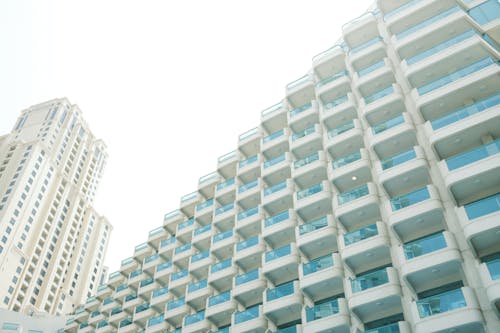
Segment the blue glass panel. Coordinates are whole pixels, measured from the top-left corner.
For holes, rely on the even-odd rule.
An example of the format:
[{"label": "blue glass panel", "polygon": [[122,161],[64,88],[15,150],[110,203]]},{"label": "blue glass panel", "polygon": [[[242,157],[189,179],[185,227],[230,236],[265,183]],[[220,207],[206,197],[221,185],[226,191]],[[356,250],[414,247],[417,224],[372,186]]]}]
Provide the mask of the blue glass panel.
[{"label": "blue glass panel", "polygon": [[406,259],[410,259],[445,248],[446,244],[443,233],[438,233],[404,244],[403,247]]},{"label": "blue glass panel", "polygon": [[490,274],[490,275],[493,281],[494,280],[500,279],[500,258],[498,259],[492,260],[487,262],[486,264]]},{"label": "blue glass panel", "polygon": [[255,236],[245,240],[238,243],[237,244],[236,249],[237,251],[241,251],[247,248],[257,245],[259,241],[259,236]]},{"label": "blue glass panel", "polygon": [[257,305],[242,311],[238,311],[234,313],[235,318],[233,323],[237,324],[254,319],[259,317],[259,306]]},{"label": "blue glass panel", "polygon": [[377,226],[376,224],[372,224],[353,231],[348,233],[344,234],[344,242],[346,246],[377,235],[378,235],[378,231]]},{"label": "blue glass panel", "polygon": [[420,318],[424,318],[456,309],[466,307],[467,305],[463,294],[461,289],[454,290],[421,299],[416,302],[419,313]]},{"label": "blue glass panel", "polygon": [[343,193],[339,194],[337,198],[339,206],[367,195],[369,194],[369,190],[367,184],[363,185]]},{"label": "blue glass panel", "polygon": [[416,153],[414,149],[412,148],[411,150],[403,152],[393,156],[381,161],[382,170],[386,170],[393,167],[415,158],[416,158]]},{"label": "blue glass panel", "polygon": [[268,262],[287,255],[291,254],[291,248],[290,244],[288,244],[284,246],[274,250],[266,252],[265,254],[265,258],[266,262]]},{"label": "blue glass panel", "polygon": [[286,220],[290,217],[289,215],[289,211],[287,210],[271,217],[265,219],[264,223],[265,227],[269,227],[270,226],[281,222]]},{"label": "blue glass panel", "polygon": [[306,321],[309,322],[336,314],[339,312],[339,307],[337,298],[334,300],[318,304],[311,307],[306,306]]},{"label": "blue glass panel", "polygon": [[464,206],[466,212],[469,219],[472,220],[476,218],[496,212],[500,210],[500,193],[493,195],[479,200],[468,204]]},{"label": "blue glass panel", "polygon": [[329,267],[331,267],[334,265],[333,258],[331,254],[328,254],[328,255],[320,257],[303,264],[303,272],[304,276],[320,271]]},{"label": "blue glass panel", "polygon": [[294,288],[293,281],[292,281],[285,283],[275,288],[266,290],[266,299],[267,301],[271,301],[280,298],[290,295],[294,293]]},{"label": "blue glass panel", "polygon": [[237,275],[235,278],[235,286],[240,285],[250,281],[255,280],[259,278],[259,273],[258,269],[256,269],[240,275]]},{"label": "blue glass panel", "polygon": [[373,272],[359,276],[351,280],[351,284],[352,292],[355,293],[369,289],[383,284],[388,283],[388,277],[386,269],[384,269]]},{"label": "blue glass panel", "polygon": [[450,171],[454,170],[473,163],[491,156],[498,154],[500,150],[500,140],[497,140],[490,143],[473,149],[446,159],[446,163]]},{"label": "blue glass panel", "polygon": [[325,227],[328,225],[328,221],[327,216],[324,216],[317,219],[310,221],[309,221],[304,224],[299,225],[299,235],[303,235],[314,231]]},{"label": "blue glass panel", "polygon": [[391,199],[391,205],[393,212],[407,207],[428,199],[430,198],[430,194],[427,187],[422,188],[398,197]]}]

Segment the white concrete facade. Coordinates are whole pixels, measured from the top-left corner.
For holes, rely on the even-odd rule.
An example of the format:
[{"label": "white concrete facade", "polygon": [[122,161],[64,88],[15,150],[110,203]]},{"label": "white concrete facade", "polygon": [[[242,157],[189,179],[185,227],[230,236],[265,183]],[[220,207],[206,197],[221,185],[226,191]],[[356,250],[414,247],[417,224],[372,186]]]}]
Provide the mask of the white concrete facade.
[{"label": "white concrete facade", "polygon": [[2,137],[0,144],[0,267],[0,308],[27,313],[33,310],[54,314],[69,313],[97,289],[110,233],[112,228],[108,221],[93,209],[92,204],[107,156],[104,143],[94,137],[76,105],[71,105],[67,99],[56,99],[30,107],[22,112],[12,132]]},{"label": "white concrete facade", "polygon": [[262,112],[261,125],[239,136],[236,150],[218,158],[217,171],[199,178],[198,190],[182,197],[179,208],[165,215],[163,226],[151,231],[146,242],[135,247],[133,255],[123,260],[120,270],[110,274],[108,283],[75,312],[65,327],[70,332],[283,332],[392,332],[500,332],[500,300],[500,92],[499,43],[500,29],[500,6],[497,1],[465,0],[378,0],[371,11],[343,26],[342,37],[332,48],[314,57],[309,74],[287,85],[285,99]]}]

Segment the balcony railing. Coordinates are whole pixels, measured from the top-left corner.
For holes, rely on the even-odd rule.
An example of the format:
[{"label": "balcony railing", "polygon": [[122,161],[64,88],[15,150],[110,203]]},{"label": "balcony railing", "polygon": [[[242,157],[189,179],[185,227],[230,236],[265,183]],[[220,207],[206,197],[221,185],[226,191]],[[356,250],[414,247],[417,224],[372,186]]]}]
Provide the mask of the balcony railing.
[{"label": "balcony railing", "polygon": [[154,282],[154,278],[152,277],[150,277],[145,279],[140,282],[139,287],[142,288],[147,286],[153,283]]},{"label": "balcony railing", "polygon": [[424,95],[444,86],[460,79],[478,71],[489,66],[497,63],[497,61],[489,57],[486,57],[476,62],[466,66],[454,72],[444,76],[440,78],[417,88],[419,95]]},{"label": "balcony railing", "polygon": [[346,246],[356,243],[368,238],[378,235],[378,229],[376,224],[372,224],[353,231],[348,233],[344,234],[344,242]]},{"label": "balcony railing", "polygon": [[333,169],[336,169],[349,164],[356,161],[361,159],[361,153],[362,152],[358,151],[357,152],[347,155],[336,160],[332,161],[332,165]]},{"label": "balcony railing", "polygon": [[174,252],[175,254],[179,254],[189,250],[192,248],[192,244],[190,243],[186,243],[188,244],[185,244],[175,248]]},{"label": "balcony railing", "polygon": [[281,162],[285,160],[286,156],[287,155],[283,154],[279,156],[270,160],[264,162],[263,165],[264,169],[272,166]]},{"label": "balcony railing", "polygon": [[318,304],[311,307],[306,306],[305,310],[306,312],[306,321],[309,322],[327,317],[339,313],[338,299],[333,300]]},{"label": "balcony railing", "polygon": [[389,86],[366,97],[364,97],[365,104],[369,104],[388,95],[392,94],[394,91],[394,89],[392,85]]},{"label": "balcony railing", "polygon": [[321,183],[314,185],[306,189],[298,191],[296,194],[297,198],[297,200],[300,200],[311,196],[322,191],[323,191],[323,184]]},{"label": "balcony railing", "polygon": [[[206,224],[208,225],[202,226],[194,230],[194,236],[196,236],[204,233],[210,231],[212,226],[211,224]],[[217,214],[217,210],[216,211],[216,216]],[[221,208],[223,207],[219,207]]]},{"label": "balcony railing", "polygon": [[217,184],[216,188],[218,191],[230,186],[234,184],[235,182],[235,178],[231,178],[221,183]]},{"label": "balcony railing", "polygon": [[313,125],[309,127],[300,132],[294,133],[292,136],[292,141],[295,141],[309,135],[316,132],[315,127],[314,125]]},{"label": "balcony railing", "polygon": [[442,293],[421,299],[416,302],[420,318],[424,318],[432,316],[438,314],[465,307],[467,306],[463,293],[461,289],[454,290]]},{"label": "balcony railing", "polygon": [[456,122],[493,107],[500,103],[500,92],[495,94],[487,97],[472,104],[458,109],[452,112],[431,121],[431,125],[434,130],[442,128]]},{"label": "balcony railing", "polygon": [[285,283],[276,287],[272,289],[267,289],[266,292],[266,301],[270,301],[290,295],[294,294],[294,281],[290,281],[290,282]]},{"label": "balcony railing", "polygon": [[146,264],[156,260],[160,258],[159,254],[155,253],[155,254],[149,256],[144,259],[144,264]]},{"label": "balcony railing", "polygon": [[229,289],[228,291],[226,291],[217,295],[210,296],[208,300],[208,305],[209,307],[217,305],[228,301],[231,299],[231,294]]},{"label": "balcony railing", "polygon": [[258,159],[258,155],[254,155],[244,160],[239,162],[239,168],[241,168],[245,166],[253,163],[257,161]]},{"label": "balcony railing", "polygon": [[387,19],[407,9],[420,2],[422,0],[410,0],[410,1],[388,12],[384,15],[384,21],[387,21]]},{"label": "balcony railing", "polygon": [[315,153],[310,155],[302,159],[298,160],[294,162],[294,169],[297,169],[304,166],[314,162],[315,161],[319,160],[319,153],[317,152]]},{"label": "balcony railing", "polygon": [[263,116],[266,116],[275,112],[281,109],[282,107],[282,102],[280,102],[276,104],[270,107],[269,107],[261,112],[262,117]]},{"label": "balcony railing", "polygon": [[287,89],[291,89],[295,87],[299,86],[307,82],[312,82],[311,77],[309,74],[306,74],[298,79],[286,85]]},{"label": "balcony railing", "polygon": [[201,177],[200,177],[198,181],[200,185],[201,184],[207,182],[217,177],[218,176],[217,172],[213,172]]},{"label": "balcony railing", "polygon": [[337,199],[339,205],[342,205],[362,197],[368,195],[369,193],[368,185],[366,184],[365,184],[358,187],[348,191],[339,194]]},{"label": "balcony railing", "polygon": [[333,129],[329,131],[328,132],[328,138],[332,138],[337,136],[354,128],[354,126],[355,126],[353,121],[350,122]]},{"label": "balcony railing", "polygon": [[217,272],[225,269],[232,266],[232,258],[228,258],[230,259],[227,259],[217,263],[211,265],[211,270],[210,268],[211,273],[215,273]]},{"label": "balcony railing", "polygon": [[439,14],[425,20],[403,31],[396,34],[396,39],[401,39],[414,33],[440,20],[452,14],[461,10],[459,6],[455,6]]},{"label": "balcony railing", "polygon": [[349,54],[353,55],[354,54],[360,52],[360,51],[369,47],[383,40],[382,39],[382,38],[378,36],[360,45],[350,49]]},{"label": "balcony railing", "polygon": [[143,271],[141,270],[143,269],[137,269],[139,270],[132,271],[129,275],[129,279],[132,279],[136,277],[137,276],[141,275]]},{"label": "balcony railing", "polygon": [[152,296],[152,298],[156,298],[166,294],[168,293],[168,286],[166,286],[161,288],[160,288],[153,291]]},{"label": "balcony railing", "polygon": [[237,152],[236,151],[232,151],[218,158],[218,162],[221,163],[225,161],[229,160],[236,157],[237,156]]},{"label": "balcony railing", "polygon": [[159,227],[154,229],[150,231],[149,230],[148,237],[153,237],[164,232],[166,230],[162,227]]},{"label": "balcony railing", "polygon": [[148,327],[151,327],[160,324],[164,322],[164,314],[161,314],[161,315],[153,317],[148,320]]},{"label": "balcony railing", "polygon": [[259,278],[259,271],[260,270],[256,269],[246,273],[238,275],[235,278],[235,286],[236,286],[255,280]]},{"label": "balcony railing", "polygon": [[496,280],[500,279],[500,258],[496,259],[494,259],[487,262],[486,261],[486,265],[490,274],[492,280]]},{"label": "balcony railing", "polygon": [[209,257],[210,250],[206,250],[201,252],[200,252],[196,254],[191,257],[191,263],[193,263],[201,260],[205,258]]},{"label": "balcony railing", "polygon": [[385,66],[385,62],[384,59],[381,60],[373,64],[362,69],[357,72],[359,78],[366,75],[376,70]]},{"label": "balcony railing", "polygon": [[343,77],[345,77],[349,75],[349,72],[344,70],[324,79],[320,81],[316,84],[316,88],[319,88],[327,84]]},{"label": "balcony railing", "polygon": [[173,236],[167,239],[163,239],[160,243],[160,248],[162,248],[174,243],[175,243],[176,239],[176,238],[177,237]]},{"label": "balcony railing", "polygon": [[258,179],[256,179],[250,182],[240,186],[238,190],[238,193],[242,193],[250,189],[257,187],[259,183]]},{"label": "balcony railing", "polygon": [[176,300],[172,300],[168,302],[166,307],[168,311],[169,310],[172,310],[181,306],[185,304],[185,297],[182,297]]},{"label": "balcony railing", "polygon": [[207,287],[208,283],[207,284],[207,279],[205,279],[188,285],[188,293],[191,293]]},{"label": "balcony railing", "polygon": [[246,139],[254,135],[259,131],[258,127],[254,127],[256,128],[251,129],[246,132],[239,135],[239,140],[241,141]]},{"label": "balcony railing", "polygon": [[394,323],[382,326],[364,331],[363,333],[400,333],[399,325],[396,321],[396,323]]},{"label": "balcony railing", "polygon": [[447,246],[444,236],[442,232],[439,233],[427,236],[423,238],[409,242],[403,245],[403,249],[405,254],[406,259],[410,259],[424,255],[444,248]]},{"label": "balcony railing", "polygon": [[192,218],[184,222],[179,224],[177,228],[178,230],[179,231],[188,227],[194,224],[194,219]]},{"label": "balcony railing", "polygon": [[134,311],[136,314],[147,310],[151,307],[150,306],[149,302],[142,304],[136,307]]},{"label": "balcony railing", "polygon": [[265,219],[264,224],[265,227],[269,227],[270,226],[281,222],[286,220],[290,218],[289,211],[287,210],[271,217]]},{"label": "balcony railing", "polygon": [[178,272],[173,273],[170,278],[172,282],[173,281],[174,281],[182,278],[187,276],[188,275],[188,271],[189,270],[185,269]]},{"label": "balcony railing", "polygon": [[224,213],[228,211],[233,209],[234,207],[234,202],[233,202],[226,205],[216,208],[215,213],[216,216]]},{"label": "balcony railing", "polygon": [[117,293],[128,288],[128,284],[122,284],[117,287],[115,292],[117,292]]},{"label": "balcony railing", "polygon": [[166,262],[158,265],[156,271],[159,272],[161,271],[169,268],[172,267],[172,262],[170,261],[168,262]]},{"label": "balcony railing", "polygon": [[247,218],[256,214],[259,212],[259,208],[260,207],[256,206],[238,214],[237,217],[238,221]]},{"label": "balcony railing", "polygon": [[243,250],[254,246],[258,244],[259,240],[259,236],[255,236],[240,242],[236,244],[236,251],[238,252]]},{"label": "balcony railing", "polygon": [[386,170],[393,167],[413,159],[416,158],[416,153],[414,149],[413,148],[409,150],[398,154],[381,161],[382,170]]},{"label": "balcony railing", "polygon": [[204,209],[213,205],[214,201],[213,199],[210,199],[196,206],[196,210],[199,211]]},{"label": "balcony railing", "polygon": [[404,123],[405,120],[403,114],[401,114],[384,122],[378,124],[372,127],[372,130],[373,134],[378,134],[383,132],[389,129]]},{"label": "balcony railing", "polygon": [[271,333],[297,333],[297,327],[298,326],[295,325],[291,326],[279,329]]},{"label": "balcony railing", "polygon": [[259,317],[259,305],[257,305],[242,311],[238,311],[234,313],[234,323],[237,324],[254,319]]},{"label": "balcony railing", "polygon": [[491,156],[498,154],[500,150],[500,140],[495,140],[495,141],[460,154],[454,156],[450,158],[446,159],[446,163],[449,170],[454,170],[473,163]]},{"label": "balcony railing", "polygon": [[359,292],[381,285],[388,283],[388,277],[386,268],[359,276],[351,280],[351,284],[352,292],[355,293]]},{"label": "balcony railing", "polygon": [[291,248],[290,244],[285,245],[285,246],[269,251],[265,253],[265,261],[268,262],[291,254]]},{"label": "balcony railing", "polygon": [[263,143],[266,143],[271,141],[275,139],[284,135],[284,129],[281,129],[264,137],[263,139]]},{"label": "balcony railing", "polygon": [[337,106],[343,104],[348,101],[348,96],[346,95],[339,97],[324,104],[324,109],[327,110],[328,110]]},{"label": "balcony railing", "polygon": [[184,325],[187,326],[188,326],[197,322],[201,321],[205,319],[205,311],[203,310],[199,312],[194,314],[188,315],[184,318]]},{"label": "balcony railing", "polygon": [[195,198],[197,197],[198,193],[197,191],[190,193],[185,195],[181,197],[181,202],[185,202]]},{"label": "balcony railing", "polygon": [[420,202],[426,200],[430,198],[430,194],[427,187],[422,188],[398,197],[394,198],[390,200],[391,204],[392,210],[395,211],[402,209]]},{"label": "balcony railing", "polygon": [[312,107],[312,103],[310,102],[307,103],[290,111],[290,117],[293,117],[305,111],[306,110],[310,109]]},{"label": "balcony railing", "polygon": [[232,236],[233,236],[233,231],[231,228],[230,230],[220,233],[217,234],[213,236],[213,243],[216,243]]},{"label": "balcony railing", "polygon": [[323,270],[330,267],[333,267],[334,263],[332,254],[329,254],[324,256],[314,259],[307,263],[303,263],[303,272],[304,276]]},{"label": "balcony railing", "polygon": [[264,196],[267,196],[274,193],[282,190],[286,188],[287,184],[286,180],[282,182],[268,188],[264,189]]},{"label": "balcony railing", "polygon": [[323,228],[327,226],[328,225],[328,221],[327,216],[324,216],[317,219],[310,221],[307,222],[303,224],[299,225],[299,235],[303,235]]},{"label": "balcony railing", "polygon": [[496,212],[500,210],[500,193],[493,195],[476,201],[465,205],[464,207],[467,215],[470,220],[471,220]]}]

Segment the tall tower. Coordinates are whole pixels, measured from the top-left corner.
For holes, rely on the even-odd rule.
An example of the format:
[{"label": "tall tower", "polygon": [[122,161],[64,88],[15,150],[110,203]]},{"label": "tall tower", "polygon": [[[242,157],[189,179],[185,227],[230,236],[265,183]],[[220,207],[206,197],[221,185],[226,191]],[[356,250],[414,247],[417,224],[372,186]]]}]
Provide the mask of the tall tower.
[{"label": "tall tower", "polygon": [[112,227],[106,218],[98,214],[92,206],[95,194],[107,157],[105,143],[94,137],[76,105],[72,105],[64,97],[39,104],[22,111],[11,133],[0,137],[0,308],[24,312],[39,311],[57,314],[71,311],[74,305],[80,303],[97,289],[110,234]]}]

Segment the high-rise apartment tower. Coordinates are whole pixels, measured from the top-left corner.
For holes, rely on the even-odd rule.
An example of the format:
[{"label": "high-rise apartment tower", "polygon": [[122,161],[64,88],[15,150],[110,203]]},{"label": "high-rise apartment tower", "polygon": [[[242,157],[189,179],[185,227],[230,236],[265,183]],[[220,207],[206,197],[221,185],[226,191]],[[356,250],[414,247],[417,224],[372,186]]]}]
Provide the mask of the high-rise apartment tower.
[{"label": "high-rise apartment tower", "polygon": [[370,11],[343,26],[342,37],[332,48],[314,57],[309,74],[287,85],[285,99],[262,112],[261,125],[239,136],[237,150],[219,158],[216,171],[199,179],[198,190],[181,198],[180,208],[165,215],[163,226],[151,231],[146,242],[137,246],[132,254],[87,303],[79,307],[67,325],[68,332],[174,332],[178,333],[315,332],[427,333],[432,332],[500,332],[500,69],[499,64],[500,6],[497,0],[379,0]]},{"label": "high-rise apartment tower", "polygon": [[94,210],[92,203],[107,157],[105,144],[94,137],[76,105],[71,105],[67,99],[56,99],[28,108],[22,112],[11,133],[0,138],[0,307],[25,313],[42,311],[52,314],[67,313],[97,290],[109,237],[112,228],[108,221]]}]

